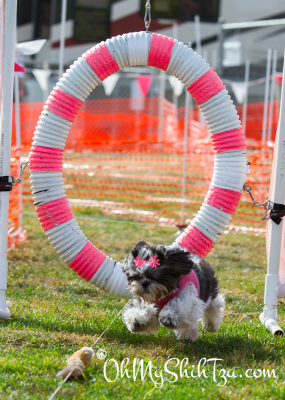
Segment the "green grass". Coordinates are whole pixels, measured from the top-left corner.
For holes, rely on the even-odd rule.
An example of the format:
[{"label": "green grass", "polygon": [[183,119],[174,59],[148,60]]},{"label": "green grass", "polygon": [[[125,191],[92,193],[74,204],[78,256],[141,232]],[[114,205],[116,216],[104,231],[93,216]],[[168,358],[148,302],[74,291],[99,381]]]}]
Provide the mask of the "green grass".
[{"label": "green grass", "polygon": [[[147,373],[145,380],[122,377],[112,384],[106,380],[103,373],[104,361],[96,357],[80,379],[68,381],[54,399],[248,399],[285,399],[284,338],[273,339],[270,334],[260,323],[258,317],[263,305],[264,278],[266,270],[265,238],[235,233],[223,236],[208,257],[214,267],[227,303],[224,321],[217,333],[211,334],[201,330],[198,342],[177,341],[173,332],[163,329],[156,335],[131,334],[125,327],[119,316],[96,345],[94,349],[106,349],[108,359],[114,359],[119,363],[125,358],[129,358],[131,365],[135,358],[152,363],[153,380],[157,381],[156,386]],[[31,207],[27,205],[24,220],[28,240],[9,253],[9,272],[7,297],[12,303],[12,315],[9,320],[0,322],[0,399],[47,399],[60,383],[54,376],[65,365],[67,357],[83,346],[91,346],[127,301],[112,297],[79,278],[64,264],[46,238]],[[77,213],[78,221],[89,239],[103,251],[117,260],[122,260],[136,242],[143,237],[150,243],[171,243],[175,238],[176,228],[144,224],[105,215],[99,211],[89,212]],[[206,373],[208,377],[192,378],[178,377],[177,382],[168,382],[176,377],[164,372],[164,382],[160,388],[161,379],[154,376],[155,370],[158,377],[168,358],[189,359],[188,374],[193,370],[196,376],[199,359],[222,358],[217,364],[217,375],[223,367],[231,376],[234,372],[237,378],[227,378],[227,383],[223,386],[224,380],[218,376],[216,383],[213,379],[213,362],[207,362]],[[276,378],[245,378],[247,369],[275,370]],[[284,305],[280,303],[279,320],[281,327],[285,322]],[[174,359],[169,365],[170,370],[179,374],[179,370]],[[109,379],[115,379],[114,370],[107,368]],[[132,376],[132,366],[128,374]]]}]

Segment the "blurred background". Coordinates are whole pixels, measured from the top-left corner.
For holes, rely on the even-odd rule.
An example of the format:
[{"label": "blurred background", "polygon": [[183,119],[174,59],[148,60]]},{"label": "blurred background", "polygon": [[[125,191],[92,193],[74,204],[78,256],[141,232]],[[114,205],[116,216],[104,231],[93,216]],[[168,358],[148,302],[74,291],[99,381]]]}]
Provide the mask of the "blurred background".
[{"label": "blurred background", "polygon": [[[252,29],[226,29],[221,36],[221,20],[226,23],[285,18],[285,5],[283,0],[273,0],[269,2],[264,0],[151,0],[151,12],[152,16],[151,31],[171,36],[186,44],[190,42],[193,49],[201,51],[202,55],[218,73],[222,78],[237,81],[244,81],[246,61],[250,62],[250,80],[256,80],[265,77],[267,53],[267,49],[278,50],[277,71],[281,71],[283,58],[285,26],[264,27]],[[64,61],[65,69],[85,51],[97,43],[115,35],[136,31],[144,30],[144,17],[145,0],[67,0]],[[61,0],[18,0],[18,42],[42,38],[47,39],[45,46],[39,54],[33,57],[25,57],[26,68],[51,68],[49,90],[53,87],[57,74],[59,55],[61,14],[62,4]],[[42,92],[34,77],[28,72],[26,82],[26,93],[22,101],[42,101]],[[264,99],[264,81],[258,84],[250,86],[249,95],[249,103]],[[120,89],[113,92],[112,97],[129,98],[131,85],[128,80],[120,83]],[[171,85],[167,83],[165,97],[172,102]],[[234,93],[228,82],[228,88],[235,102],[239,102],[239,95]],[[201,20],[198,29],[194,21],[196,15]],[[178,105],[183,105],[183,92],[178,99]],[[104,92],[96,91],[96,96],[104,97]],[[155,85],[148,95],[153,97],[155,90]]]},{"label": "blurred background", "polygon": [[[213,159],[210,136],[204,120],[191,97],[189,109],[185,109],[186,88],[175,78],[152,67],[130,67],[116,73],[101,83],[88,97],[74,121],[66,146],[64,170],[67,197],[74,206],[97,209],[107,214],[118,214],[122,217],[168,224],[187,224],[199,209],[211,180]],[[170,36],[192,47],[214,68],[222,79],[237,108],[245,133],[252,173],[247,178],[258,201],[268,195],[273,147],[279,114],[285,35],[285,0],[151,0],[151,19],[150,31]],[[63,71],[87,50],[99,42],[116,35],[144,30],[145,0],[22,0],[18,0],[17,27],[18,42],[46,38],[46,43],[37,55],[29,56],[17,55],[18,63],[25,67],[26,73],[19,73],[20,104],[19,127],[22,153],[29,152],[35,127],[45,101],[61,75],[59,64],[61,50],[63,58]],[[244,195],[233,221],[237,229],[256,229],[255,234],[266,231],[261,219],[262,210],[253,209]],[[24,201],[32,202],[29,186],[28,181],[24,185]],[[16,144],[14,123],[12,144]],[[247,21],[255,21],[256,26],[249,25]],[[61,34],[63,46],[60,51]],[[66,24],[62,30],[62,20]]]}]

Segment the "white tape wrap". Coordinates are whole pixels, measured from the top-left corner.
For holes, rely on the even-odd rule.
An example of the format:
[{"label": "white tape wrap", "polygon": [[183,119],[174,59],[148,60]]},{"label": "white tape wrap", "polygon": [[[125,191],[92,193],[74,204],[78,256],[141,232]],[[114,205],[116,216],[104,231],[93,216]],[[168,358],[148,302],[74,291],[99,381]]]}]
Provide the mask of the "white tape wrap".
[{"label": "white tape wrap", "polygon": [[113,56],[116,62],[120,69],[120,70],[126,67],[130,67],[130,62],[128,42],[128,37],[125,33],[123,36],[119,35],[110,39],[107,39],[105,43],[112,56]]},{"label": "white tape wrap", "polygon": [[101,81],[85,60],[81,56],[66,72],[56,85],[56,87],[65,92],[73,96],[79,100],[84,102],[86,98],[91,92]]},{"label": "white tape wrap", "polygon": [[[104,79],[115,70],[138,65],[147,66],[150,57],[150,65],[158,65],[181,81],[187,88],[212,68],[195,52],[180,42],[157,35],[153,36],[154,44],[150,49],[152,33],[137,32],[117,36],[107,40],[95,49],[95,53],[86,53],[74,62],[58,82],[52,96],[42,112],[34,134],[33,145],[52,148],[44,151],[40,148],[33,149],[31,160],[34,164],[34,169],[31,173],[32,194],[44,229],[52,227],[45,232],[58,253],[73,270],[103,290],[120,297],[130,297],[127,280],[120,263],[104,255],[89,242],[74,219],[62,223],[73,216],[66,201],[62,172],[49,171],[45,169],[61,169],[62,152],[55,149],[63,149],[74,118],[80,106],[101,81],[94,70]],[[213,89],[208,77],[216,75],[212,71],[198,82],[204,82],[201,100],[209,98],[208,93],[215,94],[219,88],[221,91],[199,106],[212,134],[240,128],[241,124],[234,106],[227,91],[217,77]],[[232,151],[216,154],[214,161],[214,169],[211,186],[241,192],[246,174],[246,154],[244,150]],[[204,203],[193,221],[193,225],[215,244],[230,221],[232,215]],[[158,57],[158,64],[153,64],[153,60],[160,49],[160,42],[165,46]],[[198,100],[194,93],[198,93],[197,85],[193,85],[193,97]],[[47,206],[40,206],[58,199],[64,199]],[[54,168],[50,159],[56,160]]]},{"label": "white tape wrap", "polygon": [[225,230],[231,219],[232,215],[217,209],[209,204],[203,203],[201,208],[198,213],[193,220],[192,224],[197,228],[206,236],[215,243],[216,243],[220,236]]},{"label": "white tape wrap", "polygon": [[37,124],[34,135],[32,145],[56,148],[63,149],[65,146],[65,142],[72,124],[71,122],[57,115],[48,109],[47,106],[44,106],[44,111],[42,111],[41,115]]},{"label": "white tape wrap", "polygon": [[227,189],[233,190],[241,192],[243,188],[245,182],[247,169],[246,156],[246,151],[235,151],[228,153],[219,153],[214,156],[214,169],[212,178],[211,182],[211,186]]},{"label": "white tape wrap", "polygon": [[65,260],[63,261],[70,262],[74,258],[73,254],[77,255],[79,251],[81,251],[85,245],[87,241],[86,237],[80,229],[75,219],[73,219],[60,225],[50,229],[45,232],[48,238],[51,242],[60,256]]},{"label": "white tape wrap", "polygon": [[132,296],[129,290],[127,281],[126,277],[121,268],[121,263],[117,262],[107,256],[105,260],[99,269],[90,280],[90,283],[94,284],[97,287],[103,290],[108,292],[113,295],[119,297],[130,297]]},{"label": "white tape wrap", "polygon": [[227,131],[233,129],[238,129],[241,127],[241,123],[237,114],[236,110],[230,97],[227,90],[225,89],[207,101],[200,105],[200,109],[207,123],[210,133],[213,134],[220,132]]},{"label": "white tape wrap", "polygon": [[197,79],[210,69],[210,66],[202,59],[203,58],[187,46],[180,42],[176,42],[172,50],[171,57],[167,70],[167,72],[173,75],[177,78],[183,83],[186,88],[188,87]]},{"label": "white tape wrap", "polygon": [[128,45],[129,53],[129,65],[132,66],[144,65],[148,65],[148,60],[149,50],[151,38],[151,33],[147,34],[146,32],[137,32],[135,33],[131,33],[127,34]]}]

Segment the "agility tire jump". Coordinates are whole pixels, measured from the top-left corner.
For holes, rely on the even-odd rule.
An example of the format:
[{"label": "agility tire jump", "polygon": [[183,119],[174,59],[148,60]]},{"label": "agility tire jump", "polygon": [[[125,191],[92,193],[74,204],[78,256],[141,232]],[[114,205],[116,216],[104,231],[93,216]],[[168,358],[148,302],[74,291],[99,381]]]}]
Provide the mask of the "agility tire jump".
[{"label": "agility tire jump", "polygon": [[191,223],[176,241],[185,249],[202,257],[207,255],[227,226],[238,205],[246,175],[246,147],[244,135],[235,107],[222,82],[214,70],[199,55],[186,45],[169,37],[155,33],[137,32],[117,36],[100,43],[84,53],[66,72],[56,85],[47,100],[36,127],[29,158],[32,193],[37,214],[44,231],[56,250],[70,268],[87,281],[115,296],[130,297],[126,278],[119,263],[108,257],[93,245],[79,228],[67,200],[64,189],[62,172],[63,153],[67,136],[78,111],[87,97],[100,82],[119,70],[131,66],[152,66],[168,72],[180,80],[197,103],[206,121],[211,134],[214,152],[214,170],[209,190],[199,211]]}]

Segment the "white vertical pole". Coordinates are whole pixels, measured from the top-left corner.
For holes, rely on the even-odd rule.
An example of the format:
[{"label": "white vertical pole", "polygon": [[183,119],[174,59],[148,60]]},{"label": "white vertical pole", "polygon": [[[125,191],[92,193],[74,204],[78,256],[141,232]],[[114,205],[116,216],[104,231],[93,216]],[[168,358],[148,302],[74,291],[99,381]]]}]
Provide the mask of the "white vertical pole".
[{"label": "white vertical pole", "polygon": [[[15,47],[16,39],[16,22],[17,0],[9,0],[5,2],[5,16],[4,39],[4,60],[3,83],[3,98],[6,100],[2,103],[1,130],[1,148],[0,176],[10,176],[10,170],[11,139],[12,121],[13,88],[14,68]],[[9,192],[0,192],[0,319],[8,319],[10,316],[10,312],[6,307],[5,293],[7,288],[7,241],[8,223],[9,201]]]},{"label": "white vertical pole", "polygon": [[[187,90],[185,90],[185,105],[184,126],[184,153],[183,157],[182,178],[182,183],[181,204],[181,215],[180,224],[184,226],[185,220],[184,222],[185,203],[186,181],[186,175],[187,159],[188,143],[189,121],[189,116],[190,100],[192,100],[191,96]],[[192,101],[191,104],[191,118],[193,117],[192,112]],[[188,42],[188,47],[191,48],[191,42]]]},{"label": "white vertical pole", "polygon": [[177,39],[178,41],[178,24],[177,22],[173,22],[172,27],[172,35],[173,39]]},{"label": "white vertical pole", "polygon": [[[200,21],[200,17],[199,15],[195,15],[194,23],[195,25],[195,30],[196,46],[196,50],[198,54],[202,56],[202,52],[201,37],[201,30]],[[199,109],[199,121],[203,129],[205,125],[205,122],[202,114]]]},{"label": "white vertical pole", "polygon": [[158,136],[158,142],[160,146],[163,140],[163,130],[164,122],[163,124],[164,116],[164,108],[165,88],[165,83],[166,75],[165,71],[161,70],[160,73],[160,89],[159,112],[159,117]]},{"label": "white vertical pole", "polygon": [[[2,130],[2,117],[1,112],[2,114],[3,84],[4,59],[4,25],[5,27],[4,18],[4,0],[0,0],[0,133]],[[3,319],[2,313],[4,313],[4,318],[7,310],[6,309],[5,291],[7,284],[7,268],[4,262],[2,264],[0,259],[0,319]],[[0,202],[0,207],[2,206],[2,197],[0,193],[1,204]],[[0,209],[0,218],[1,216],[1,212],[4,212]],[[0,222],[0,229],[1,227],[1,220]],[[6,240],[7,242],[7,237]]]},{"label": "white vertical pole", "polygon": [[199,55],[202,55],[201,36],[200,23],[200,17],[199,15],[195,15],[195,30],[196,46],[196,50]]},{"label": "white vertical pole", "polygon": [[268,135],[267,140],[271,142],[272,126],[273,114],[274,98],[275,88],[276,72],[277,62],[278,52],[276,49],[273,53],[272,75],[271,85],[270,96],[269,114]]},{"label": "white vertical pole", "polygon": [[214,49],[212,51],[212,62],[211,64],[214,70],[216,70],[217,66],[217,51],[218,50]]},{"label": "white vertical pole", "polygon": [[[47,101],[48,95],[49,94],[48,91],[48,81],[49,77],[47,75],[46,79],[47,83],[47,87],[46,88],[43,92],[43,102],[45,103]],[[48,71],[49,66],[48,61],[44,61],[43,64],[43,68],[47,73]]]},{"label": "white vertical pole", "polygon": [[[20,116],[20,106],[19,85],[19,79],[18,72],[15,72],[14,75],[15,77],[14,82],[15,104],[15,109],[16,131],[16,147],[20,150],[21,144],[21,137]],[[19,227],[22,232],[23,228],[23,224],[22,203],[22,185],[16,185],[19,186],[13,189],[19,191],[19,201],[18,205],[19,211]],[[18,163],[18,166],[17,171],[19,176],[20,167],[21,161],[19,159]],[[19,150],[18,149],[17,154],[20,158],[21,154],[21,151]]]},{"label": "white vertical pole", "polygon": [[186,183],[186,172],[187,160],[188,138],[189,114],[190,100],[190,95],[186,89],[185,98],[185,108],[184,129],[184,150],[183,163],[182,182],[181,209],[181,218],[180,222],[182,226],[184,223],[185,201]]},{"label": "white vertical pole", "polygon": [[245,137],[246,135],[246,131],[247,113],[248,93],[249,76],[250,68],[250,63],[248,59],[245,64],[245,81],[246,91],[243,105],[242,120],[242,125],[244,133]]},{"label": "white vertical pole", "polygon": [[[175,123],[177,123],[177,119],[178,103],[178,98],[175,92],[174,87],[173,89],[173,101],[175,113]],[[172,26],[172,33],[173,39],[177,39],[178,41],[178,26],[177,22],[174,22]],[[175,128],[176,130],[176,127]]]},{"label": "white vertical pole", "polygon": [[59,79],[61,78],[63,73],[64,57],[65,37],[66,14],[67,10],[67,0],[62,0],[61,15],[61,19],[60,36],[60,40],[59,59]]},{"label": "white vertical pole", "polygon": [[264,104],[263,120],[262,135],[262,142],[263,144],[266,140],[267,123],[268,109],[269,88],[270,76],[270,70],[272,54],[272,50],[268,48],[267,53],[267,58],[266,77],[265,87]]},{"label": "white vertical pole", "polygon": [[[268,259],[267,274],[265,280],[264,307],[263,312],[259,317],[261,322],[274,334],[282,334],[283,332],[277,323],[278,288],[279,278],[279,270],[281,246],[282,232],[284,221],[283,218],[279,226],[271,220],[268,222],[270,229],[270,234],[268,246],[269,252]],[[284,204],[285,182],[285,174],[283,165],[285,158],[285,82],[285,63],[283,69],[283,78],[281,95],[280,116],[276,137],[275,152],[274,157],[275,161],[275,174],[273,182],[272,192],[270,200],[275,203]]]},{"label": "white vertical pole", "polygon": [[0,0],[0,113],[1,111],[2,98],[3,80],[3,65],[4,59],[3,54],[4,48],[3,50],[4,44],[4,0]]}]

